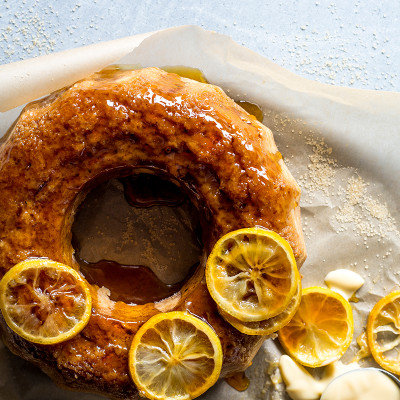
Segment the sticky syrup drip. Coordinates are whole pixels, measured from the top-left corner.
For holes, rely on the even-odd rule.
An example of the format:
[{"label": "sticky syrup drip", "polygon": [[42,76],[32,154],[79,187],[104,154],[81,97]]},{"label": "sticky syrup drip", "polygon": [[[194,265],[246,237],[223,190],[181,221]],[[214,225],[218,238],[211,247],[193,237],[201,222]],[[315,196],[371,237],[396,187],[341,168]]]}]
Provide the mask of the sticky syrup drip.
[{"label": "sticky syrup drip", "polygon": [[238,372],[232,376],[225,378],[225,381],[232,387],[238,391],[245,391],[248,387],[250,383],[250,382],[248,378],[245,374],[245,372]]},{"label": "sticky syrup drip", "polygon": [[247,101],[242,101],[240,100],[235,102],[251,115],[255,117],[259,122],[263,122],[263,117],[264,119],[263,113],[260,107],[257,105],[253,103]]}]

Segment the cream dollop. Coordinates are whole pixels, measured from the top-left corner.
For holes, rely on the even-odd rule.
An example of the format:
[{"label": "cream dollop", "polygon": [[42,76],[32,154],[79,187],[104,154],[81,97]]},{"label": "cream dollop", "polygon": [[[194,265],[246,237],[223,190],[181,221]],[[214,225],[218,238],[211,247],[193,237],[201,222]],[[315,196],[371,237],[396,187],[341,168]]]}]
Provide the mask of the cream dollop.
[{"label": "cream dollop", "polygon": [[330,382],[338,376],[352,370],[360,368],[356,363],[345,365],[339,361],[331,364],[325,367],[323,375],[321,379],[316,379],[303,367],[286,354],[281,356],[279,366],[283,380],[286,386],[286,390],[291,399],[296,400],[318,400]]},{"label": "cream dollop", "polygon": [[376,400],[380,399],[389,400],[400,400],[400,389],[391,378],[378,370],[368,369],[359,369],[340,376],[331,382],[323,393],[321,400]]},{"label": "cream dollop", "polygon": [[365,282],[363,278],[357,273],[350,270],[344,269],[338,269],[328,273],[325,278],[325,283],[330,289],[335,291],[340,294],[345,298],[349,300],[354,294]]}]

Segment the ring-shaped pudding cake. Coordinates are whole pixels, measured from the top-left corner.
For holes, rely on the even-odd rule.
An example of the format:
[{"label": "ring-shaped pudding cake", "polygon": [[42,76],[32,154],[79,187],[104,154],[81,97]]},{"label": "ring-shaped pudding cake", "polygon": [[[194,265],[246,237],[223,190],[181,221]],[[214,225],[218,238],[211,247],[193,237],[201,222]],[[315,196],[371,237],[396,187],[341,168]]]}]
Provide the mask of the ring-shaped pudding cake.
[{"label": "ring-shaped pudding cake", "polygon": [[129,376],[128,365],[128,350],[133,337],[140,326],[156,313],[174,310],[186,310],[206,320],[214,329],[221,340],[224,356],[222,376],[228,376],[247,368],[265,338],[242,334],[222,319],[208,292],[204,277],[205,260],[215,242],[227,232],[244,227],[260,226],[277,232],[289,242],[299,265],[304,261],[306,253],[301,229],[299,203],[300,189],[282,161],[271,132],[232,100],[218,87],[179,77],[156,68],[95,74],[26,107],[10,131],[0,149],[0,270],[1,276],[14,265],[30,257],[46,257],[79,269],[71,242],[71,229],[76,209],[91,188],[111,178],[125,177],[140,172],[159,173],[181,187],[200,213],[204,248],[204,259],[178,292],[158,302],[136,305],[110,300],[105,289],[92,284],[93,310],[89,323],[81,333],[66,342],[47,346],[30,343],[17,335],[2,321],[3,338],[12,351],[39,366],[58,383],[67,387],[101,393],[116,399],[131,399],[139,396]]}]

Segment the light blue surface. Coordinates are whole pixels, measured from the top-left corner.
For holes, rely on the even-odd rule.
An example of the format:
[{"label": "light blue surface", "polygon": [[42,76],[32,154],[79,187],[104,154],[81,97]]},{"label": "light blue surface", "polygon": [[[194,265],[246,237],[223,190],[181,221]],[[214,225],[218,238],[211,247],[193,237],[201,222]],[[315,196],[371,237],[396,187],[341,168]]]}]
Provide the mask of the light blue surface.
[{"label": "light blue surface", "polygon": [[241,44],[271,59],[283,67],[308,78],[331,84],[363,88],[400,91],[400,2],[396,0],[377,1],[365,0],[350,1],[346,0],[326,1],[322,0],[298,1],[227,0],[219,2],[212,0],[199,0],[195,2],[180,0],[19,0],[0,0],[0,63],[6,63],[69,48],[184,24],[193,24],[228,35]]}]

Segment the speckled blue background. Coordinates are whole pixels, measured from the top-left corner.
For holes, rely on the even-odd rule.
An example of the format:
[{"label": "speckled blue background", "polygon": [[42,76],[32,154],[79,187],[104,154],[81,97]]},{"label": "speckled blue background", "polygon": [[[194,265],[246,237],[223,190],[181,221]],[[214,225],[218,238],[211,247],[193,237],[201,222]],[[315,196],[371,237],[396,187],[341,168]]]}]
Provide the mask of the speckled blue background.
[{"label": "speckled blue background", "polygon": [[0,63],[6,63],[69,48],[184,24],[192,24],[229,35],[239,43],[263,55],[294,72],[308,78],[331,84],[371,89],[400,91],[400,2],[396,0],[371,1],[330,0],[295,1],[227,0],[218,2],[213,0],[199,0],[192,2],[181,0],[43,0],[0,0]]}]

